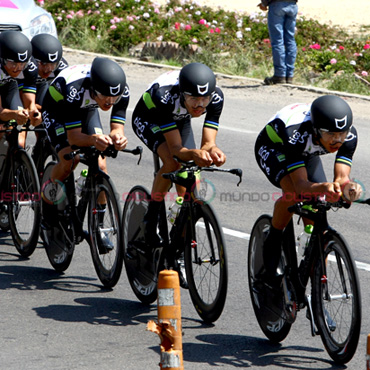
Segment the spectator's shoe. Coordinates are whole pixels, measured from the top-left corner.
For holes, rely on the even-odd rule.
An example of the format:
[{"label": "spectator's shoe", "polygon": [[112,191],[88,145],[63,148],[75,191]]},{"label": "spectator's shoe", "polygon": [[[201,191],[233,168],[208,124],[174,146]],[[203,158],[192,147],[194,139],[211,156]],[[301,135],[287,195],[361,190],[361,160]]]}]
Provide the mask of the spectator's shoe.
[{"label": "spectator's shoe", "polygon": [[268,85],[278,84],[282,84],[286,83],[286,79],[285,77],[273,76],[271,77],[266,77],[264,81],[265,84]]},{"label": "spectator's shoe", "polygon": [[285,77],[273,76],[271,77],[266,77],[264,83],[265,81],[265,85],[269,85],[284,84],[286,83],[286,81]]},{"label": "spectator's shoe", "polygon": [[286,83],[289,84],[293,84],[293,77],[286,77]]}]

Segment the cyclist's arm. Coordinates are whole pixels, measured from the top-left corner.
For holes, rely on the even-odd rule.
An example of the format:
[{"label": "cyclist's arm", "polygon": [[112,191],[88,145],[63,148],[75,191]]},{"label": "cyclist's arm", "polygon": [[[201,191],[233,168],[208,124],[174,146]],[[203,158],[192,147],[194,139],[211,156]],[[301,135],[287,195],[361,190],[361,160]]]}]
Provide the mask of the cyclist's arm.
[{"label": "cyclist's arm", "polygon": [[350,177],[351,167],[348,165],[340,163],[336,163],[334,167],[334,181],[339,183],[341,187],[343,194],[347,201],[356,201],[361,197],[362,193],[362,188],[360,184],[354,181],[351,181]]},{"label": "cyclist's arm", "polygon": [[329,200],[338,201],[338,196],[341,192],[340,184],[337,182],[329,182],[315,183],[308,180],[307,171],[305,167],[301,167],[290,173],[290,178],[292,181],[295,192],[297,195],[301,195],[307,197],[313,196],[326,195],[328,201]]},{"label": "cyclist's arm", "polygon": [[11,120],[16,120],[17,124],[23,125],[27,122],[29,115],[28,116],[28,111],[22,107],[18,107],[21,109],[15,110],[8,109],[6,108],[2,108],[1,103],[1,97],[0,99],[0,121],[7,122]]},{"label": "cyclist's arm", "polygon": [[36,94],[32,93],[23,92],[21,95],[22,101],[24,105],[24,107],[28,109],[31,123],[33,126],[37,126],[41,124],[42,122],[41,114],[36,106]]},{"label": "cyclist's arm", "polygon": [[212,163],[212,159],[210,155],[207,151],[199,149],[190,149],[186,148],[182,145],[182,141],[181,136],[179,130],[175,129],[177,130],[172,130],[164,134],[169,149],[172,156],[175,156],[184,161],[189,161],[193,160],[197,165],[202,166],[210,166]]},{"label": "cyclist's arm", "polygon": [[103,151],[110,145],[114,144],[112,140],[108,135],[100,134],[89,135],[82,133],[81,128],[73,129],[67,130],[67,137],[70,145],[74,145],[83,147],[84,146],[95,146],[98,150]]},{"label": "cyclist's arm", "polygon": [[213,162],[216,166],[220,166],[224,164],[226,160],[226,155],[217,147],[216,142],[217,130],[205,127],[204,126],[203,131],[201,149],[207,151],[210,155],[213,161]]},{"label": "cyclist's arm", "polygon": [[128,141],[124,133],[124,125],[122,124],[115,123],[111,123],[111,131],[109,135],[111,138],[115,146],[115,149],[120,150],[124,149],[126,146]]}]

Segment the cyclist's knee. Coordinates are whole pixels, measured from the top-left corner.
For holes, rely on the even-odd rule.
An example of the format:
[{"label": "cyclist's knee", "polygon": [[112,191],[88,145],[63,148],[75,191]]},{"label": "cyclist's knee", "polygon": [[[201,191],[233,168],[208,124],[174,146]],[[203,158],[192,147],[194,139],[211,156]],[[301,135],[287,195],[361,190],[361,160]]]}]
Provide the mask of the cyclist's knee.
[{"label": "cyclist's knee", "polygon": [[106,158],[99,157],[99,166],[100,170],[101,170],[106,173],[108,173],[107,170],[107,165]]},{"label": "cyclist's knee", "polygon": [[170,157],[166,157],[168,158],[163,159],[163,164],[162,168],[163,172],[171,172],[176,170],[180,168],[181,164],[174,159]]}]

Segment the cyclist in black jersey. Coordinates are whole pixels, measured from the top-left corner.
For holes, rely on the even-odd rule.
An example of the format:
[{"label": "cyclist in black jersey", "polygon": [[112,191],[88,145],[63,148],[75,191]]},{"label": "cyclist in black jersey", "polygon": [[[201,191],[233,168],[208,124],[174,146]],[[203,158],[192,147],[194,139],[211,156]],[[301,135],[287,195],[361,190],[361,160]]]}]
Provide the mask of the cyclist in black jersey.
[{"label": "cyclist in black jersey", "polygon": [[[36,92],[35,101],[37,110],[41,110],[42,102],[48,88],[52,80],[64,69],[68,67],[68,63],[63,57],[63,49],[59,40],[50,34],[38,34],[32,38],[31,42],[32,48],[32,57],[27,68],[29,70],[33,70],[33,78],[37,80],[35,82]],[[25,147],[27,132],[25,131],[19,134],[19,142],[22,147]],[[19,86],[22,99],[23,97],[23,92],[26,91],[26,87],[19,80]]]},{"label": "cyclist in black jersey", "polygon": [[[151,193],[151,201],[145,218],[146,226],[146,239],[152,243],[160,242],[156,232],[159,210],[163,200],[170,186],[170,181],[162,177],[162,173],[167,173],[179,169],[179,163],[174,159],[174,155],[184,161],[194,160],[199,166],[208,166],[212,164],[220,166],[225,163],[226,157],[216,144],[216,139],[220,117],[223,107],[224,99],[222,91],[216,84],[216,79],[212,70],[206,65],[199,63],[190,63],[178,71],[174,71],[163,74],[153,82],[144,93],[138,102],[133,113],[132,124],[135,133],[150,150],[158,154],[162,161],[163,165],[155,177]],[[194,137],[191,125],[191,117],[198,117],[205,115],[200,149],[196,149]],[[177,186],[177,194],[183,197],[185,190]]]},{"label": "cyclist in black jersey", "polygon": [[36,86],[36,104],[41,105],[47,90],[52,80],[64,69],[68,67],[68,63],[63,56],[63,48],[59,40],[55,37],[49,34],[37,34],[31,39],[32,49],[32,55],[38,71]]},{"label": "cyclist in black jersey", "polygon": [[[35,127],[41,123],[41,116],[35,106],[35,100],[36,84],[35,72],[30,68],[29,63],[32,53],[32,47],[30,42],[26,36],[19,31],[5,31],[0,34],[0,122],[16,121],[20,125],[24,125],[29,119]],[[19,93],[18,84],[22,85],[25,93],[22,100]]]},{"label": "cyclist in black jersey", "polygon": [[[44,125],[47,131],[50,142],[58,154],[59,162],[54,168],[51,176],[53,181],[63,182],[78,164],[78,160],[65,160],[64,155],[72,151],[71,145],[84,146],[95,146],[98,150],[103,151],[110,145],[114,145],[117,150],[123,150],[127,144],[127,139],[124,134],[124,125],[126,118],[126,112],[129,100],[129,90],[123,69],[115,62],[107,58],[96,57],[90,65],[75,65],[64,69],[52,82],[44,98],[42,108],[42,116]],[[111,110],[109,135],[103,133],[98,108],[104,111]],[[99,165],[102,170],[106,171],[106,163],[105,159],[100,158]]]},{"label": "cyclist in black jersey", "polygon": [[[303,199],[318,196],[326,196],[327,200],[337,201],[341,193],[346,194],[349,202],[357,200],[361,195],[361,186],[350,179],[352,160],[357,144],[357,131],[352,125],[352,112],[350,106],[341,98],[331,95],[325,95],[314,100],[312,104],[293,104],[283,108],[272,118],[260,133],[255,144],[255,155],[258,165],[271,183],[282,190],[282,195],[275,203],[271,228],[264,245],[263,255],[266,269],[264,278],[274,280],[281,251],[282,232],[293,215],[288,211],[288,207]],[[334,177],[332,182],[327,182],[320,156],[328,153],[336,153],[334,168]]]}]

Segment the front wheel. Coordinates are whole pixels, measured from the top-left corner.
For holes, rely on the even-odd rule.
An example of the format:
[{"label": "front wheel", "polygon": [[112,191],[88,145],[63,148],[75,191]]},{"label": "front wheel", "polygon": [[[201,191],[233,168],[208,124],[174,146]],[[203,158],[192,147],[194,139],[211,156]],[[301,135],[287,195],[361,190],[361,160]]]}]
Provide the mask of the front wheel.
[{"label": "front wheel", "polygon": [[90,248],[95,269],[101,283],[108,288],[114,287],[117,283],[121,274],[123,263],[123,251],[121,239],[121,231],[120,227],[121,215],[116,189],[110,178],[105,177],[98,178],[89,203],[88,214],[90,241]]},{"label": "front wheel", "polygon": [[[264,269],[263,254],[263,245],[271,226],[271,216],[267,215],[262,215],[257,220],[254,225],[250,236],[248,254],[248,277],[249,287],[252,305],[259,325],[266,337],[271,341],[275,343],[280,342],[286,338],[291,328],[291,323],[289,323],[284,309],[284,291],[278,292],[273,291],[269,288],[258,278],[258,274]],[[280,265],[281,269],[284,270],[284,266]],[[281,263],[285,263],[283,258]]]},{"label": "front wheel", "polygon": [[193,304],[199,315],[206,323],[211,323],[217,320],[220,316],[223,310],[227,295],[228,279],[227,258],[223,233],[217,218],[211,206],[205,203],[194,203],[194,212],[195,218],[193,221],[194,233],[189,231],[192,230],[191,224],[187,226],[185,253],[185,264],[186,276],[189,287],[190,294]]},{"label": "front wheel", "polygon": [[335,232],[326,233],[324,256],[326,263],[326,278],[325,280],[322,263],[318,260],[313,278],[312,286],[313,306],[315,321],[318,327],[321,338],[328,353],[333,360],[339,364],[344,364],[350,361],[355,353],[358,344],[361,326],[361,319],[362,315],[360,285],[354,260],[347,244],[341,235]]},{"label": "front wheel", "polygon": [[29,155],[21,150],[17,152],[12,160],[12,167],[9,174],[8,187],[11,200],[8,204],[8,215],[12,238],[15,246],[19,253],[24,257],[29,257],[34,251],[38,242],[41,213],[41,209],[40,186],[39,181],[35,167]]},{"label": "front wheel", "polygon": [[150,194],[143,186],[135,186],[130,191],[125,202],[122,220],[123,245],[124,253],[124,260],[127,276],[132,289],[137,298],[144,304],[152,304],[157,298],[157,269],[154,268],[154,258],[159,251],[159,248],[153,251],[146,245],[142,226],[144,217],[147,211],[150,199]]}]

